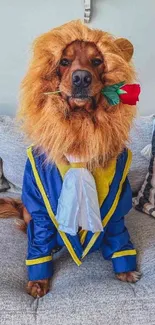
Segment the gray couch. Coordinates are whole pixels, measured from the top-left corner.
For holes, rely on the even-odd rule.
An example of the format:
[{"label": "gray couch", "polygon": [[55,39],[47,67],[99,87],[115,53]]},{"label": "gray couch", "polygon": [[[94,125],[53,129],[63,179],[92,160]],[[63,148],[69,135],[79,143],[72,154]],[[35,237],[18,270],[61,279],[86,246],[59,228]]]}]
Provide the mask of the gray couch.
[{"label": "gray couch", "polygon": [[[13,219],[0,220],[0,277],[1,281],[0,290],[0,325],[47,325],[51,324],[58,325],[98,325],[102,324],[109,325],[155,325],[155,220],[148,216],[133,209],[126,217],[126,222],[133,241],[138,252],[138,269],[142,271],[143,276],[139,282],[135,284],[123,283],[115,279],[112,267],[111,262],[104,261],[100,253],[94,253],[86,257],[83,264],[79,267],[75,265],[65,248],[55,255],[55,272],[54,277],[51,283],[51,290],[45,297],[38,299],[34,299],[25,293],[25,287],[27,280],[27,275],[24,261],[26,254],[27,239],[25,234],[16,229],[15,223]],[[23,142],[23,138],[15,128],[14,121],[7,117],[1,117],[0,122],[0,156],[3,160],[4,175],[7,180],[10,187],[7,192],[1,192],[1,196],[19,195],[21,186],[25,159],[25,145]],[[140,152],[143,147],[151,142],[153,116],[146,118],[139,118],[132,130],[130,146],[133,152],[133,162],[129,177],[134,192],[137,191],[144,179],[148,166],[148,161],[141,156]]]}]

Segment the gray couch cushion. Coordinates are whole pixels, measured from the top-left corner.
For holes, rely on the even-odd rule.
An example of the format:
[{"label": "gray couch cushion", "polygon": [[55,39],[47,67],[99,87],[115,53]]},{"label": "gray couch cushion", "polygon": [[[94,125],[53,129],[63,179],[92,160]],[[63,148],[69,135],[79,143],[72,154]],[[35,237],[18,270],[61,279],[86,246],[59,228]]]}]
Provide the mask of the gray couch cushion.
[{"label": "gray couch cushion", "polygon": [[12,118],[8,116],[0,116],[0,156],[3,160],[3,166],[4,174],[6,178],[9,182],[13,184],[12,189],[16,191],[21,189],[24,169],[25,164],[26,160],[26,148],[28,144],[25,143],[23,134],[22,134],[17,125],[17,122]]},{"label": "gray couch cushion", "polygon": [[26,253],[26,246],[27,242],[26,235],[16,229],[13,220],[0,220],[0,237],[1,241],[0,250],[0,277],[1,281],[0,292],[0,324],[11,325],[35,325],[47,325],[51,324],[58,325],[93,325],[99,325],[103,324],[110,325],[154,325],[155,323],[155,249],[155,220],[137,211],[132,210],[126,219],[127,225],[134,243],[138,251],[138,268],[142,271],[143,275],[142,279],[136,284],[123,283],[115,279],[112,269],[111,262],[104,261],[100,252],[91,254],[85,258],[82,266],[77,267],[65,249],[55,256],[55,274],[51,286],[51,290],[45,297],[35,300],[25,292],[25,287],[27,279],[27,275],[24,261]]},{"label": "gray couch cushion", "polygon": [[144,181],[149,165],[149,160],[147,160],[143,155],[142,157],[141,151],[145,146],[151,143],[152,138],[153,122],[155,118],[155,114],[150,116],[142,117],[138,117],[134,122],[133,126],[131,130],[129,148],[131,149],[133,157],[132,158],[132,163],[129,174],[129,179],[132,190],[135,193],[137,193],[141,187]]}]

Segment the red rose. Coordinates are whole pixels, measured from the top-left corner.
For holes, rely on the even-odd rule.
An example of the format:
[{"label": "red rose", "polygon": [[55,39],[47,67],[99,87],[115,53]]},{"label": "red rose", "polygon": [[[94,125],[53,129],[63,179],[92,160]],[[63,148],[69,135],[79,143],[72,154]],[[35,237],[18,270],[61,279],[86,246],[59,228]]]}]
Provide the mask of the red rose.
[{"label": "red rose", "polygon": [[[138,84],[125,84],[127,85],[123,85],[118,92],[121,102],[125,104],[132,105],[136,105],[137,101],[139,101],[140,87],[140,85]],[[125,93],[121,93],[122,90],[126,92]]]}]

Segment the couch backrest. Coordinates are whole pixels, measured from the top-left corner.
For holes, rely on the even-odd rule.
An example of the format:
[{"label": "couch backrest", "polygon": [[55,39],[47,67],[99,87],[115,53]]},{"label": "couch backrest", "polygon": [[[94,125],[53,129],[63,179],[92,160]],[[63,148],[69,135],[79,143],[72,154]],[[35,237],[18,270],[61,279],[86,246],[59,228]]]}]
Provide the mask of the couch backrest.
[{"label": "couch backrest", "polygon": [[[3,164],[4,174],[7,180],[11,183],[15,185],[14,191],[21,191],[24,169],[26,158],[26,148],[29,144],[24,141],[24,136],[20,131],[16,123],[15,119],[7,116],[0,116],[0,156],[3,160]],[[140,117],[136,119],[132,128],[130,136],[130,140],[129,147],[131,148],[133,155],[133,159],[131,167],[129,174],[129,178],[130,182],[133,192],[137,192],[141,186],[145,178],[148,167],[149,161],[141,155],[141,151],[146,145],[151,143],[153,123],[155,116],[151,116],[147,117]]]}]

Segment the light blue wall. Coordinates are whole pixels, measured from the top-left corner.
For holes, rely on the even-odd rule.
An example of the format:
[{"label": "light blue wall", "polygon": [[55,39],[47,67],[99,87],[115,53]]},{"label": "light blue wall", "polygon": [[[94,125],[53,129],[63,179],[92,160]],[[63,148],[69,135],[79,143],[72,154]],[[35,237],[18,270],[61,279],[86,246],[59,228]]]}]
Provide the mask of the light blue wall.
[{"label": "light blue wall", "polygon": [[[30,46],[34,38],[40,34],[58,25],[70,20],[79,18],[83,19],[83,0],[0,0],[0,114],[5,114],[14,115],[16,111],[18,104],[19,86],[27,67],[29,56]],[[128,37],[133,43],[135,47],[135,52],[134,59],[138,73],[138,78],[142,85],[142,91],[141,100],[139,106],[140,113],[144,115],[155,113],[154,105],[155,79],[155,0],[92,0],[94,7],[93,18],[90,26],[102,29],[110,32],[118,36]]]}]

